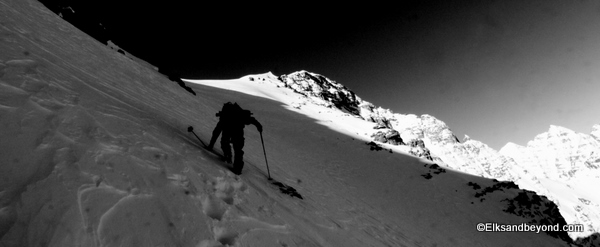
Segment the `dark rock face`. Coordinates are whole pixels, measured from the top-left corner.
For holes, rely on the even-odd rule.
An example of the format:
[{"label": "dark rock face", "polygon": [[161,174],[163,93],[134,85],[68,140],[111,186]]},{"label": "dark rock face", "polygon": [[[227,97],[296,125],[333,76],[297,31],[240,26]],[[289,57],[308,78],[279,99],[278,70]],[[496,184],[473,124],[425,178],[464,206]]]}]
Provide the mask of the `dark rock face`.
[{"label": "dark rock face", "polygon": [[394,145],[406,145],[403,141],[398,131],[389,129],[391,130],[383,131],[379,131],[372,135],[373,140],[379,142],[384,143],[388,143]]},{"label": "dark rock face", "polygon": [[174,72],[168,69],[164,68],[160,67],[162,68],[159,68],[158,72],[168,77],[169,79],[170,80],[177,83],[180,87],[184,89],[190,93],[194,95],[196,95],[195,91],[190,87],[186,85],[180,77]]},{"label": "dark rock face", "polygon": [[300,71],[286,75],[282,75],[278,78],[286,87],[291,89],[298,93],[308,97],[310,96],[322,99],[327,102],[328,106],[334,107],[347,112],[353,115],[360,116],[360,112],[359,105],[361,100],[350,90],[346,87],[321,75],[316,74],[304,71]]},{"label": "dark rock face", "polygon": [[[548,226],[553,226],[558,225],[558,229],[562,229],[567,223],[560,213],[557,205],[546,197],[537,195],[535,192],[521,189],[515,183],[508,181],[503,181],[493,180],[495,184],[483,187],[476,183],[470,182],[466,184],[477,192],[473,195],[482,203],[489,194],[500,192],[516,195],[516,196],[502,200],[506,202],[507,204],[503,211],[507,213],[519,216],[527,220],[527,224],[531,225]],[[543,232],[551,236],[562,240],[568,243],[573,243],[573,241],[565,231],[554,231],[551,230]]]},{"label": "dark rock face", "polygon": [[584,238],[579,238],[574,241],[574,242],[577,246],[588,247],[600,246],[600,233],[596,233]]},{"label": "dark rock face", "polygon": [[[525,191],[519,192],[517,196],[509,200],[507,198],[508,206],[504,211],[528,219],[530,224],[547,225],[558,225],[560,229],[567,224],[565,220],[560,213],[558,207],[544,196],[538,196],[535,192],[524,190]],[[546,231],[545,233],[553,237],[561,239],[569,243],[573,240],[568,236],[567,232],[561,231]],[[515,186],[514,183],[510,182]]]},{"label": "dark rock face", "polygon": [[388,141],[390,144],[395,145],[405,145],[405,144],[400,136],[399,132],[395,130],[390,130],[386,133],[385,137]]}]

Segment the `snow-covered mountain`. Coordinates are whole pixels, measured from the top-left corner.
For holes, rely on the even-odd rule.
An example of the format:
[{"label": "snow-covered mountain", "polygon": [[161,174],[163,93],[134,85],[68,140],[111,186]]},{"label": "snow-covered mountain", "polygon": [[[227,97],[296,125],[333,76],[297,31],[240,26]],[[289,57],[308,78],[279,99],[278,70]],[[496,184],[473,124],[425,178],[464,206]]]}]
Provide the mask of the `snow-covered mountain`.
[{"label": "snow-covered mountain", "polygon": [[[426,158],[444,166],[475,175],[506,181],[511,181],[523,188],[548,197],[557,204],[569,224],[584,224],[585,232],[570,232],[572,238],[583,237],[600,231],[600,195],[597,191],[600,183],[600,125],[595,125],[590,135],[580,134],[559,126],[551,126],[549,132],[539,135],[524,148],[510,142],[498,152],[480,141],[474,140],[466,136],[461,143],[445,123],[430,115],[398,114],[364,101],[353,92],[341,84],[321,75],[305,71],[301,71],[281,76],[276,81],[274,75],[265,76],[270,81],[304,96],[304,100],[293,104],[297,108],[309,103],[339,109],[373,123],[373,127],[365,130],[374,141],[383,144],[400,145],[400,149],[416,156]],[[258,74],[249,78],[265,78]]]},{"label": "snow-covered mountain", "polygon": [[[344,87],[328,87],[326,101],[337,101],[329,106],[315,96],[298,94],[272,74],[217,81],[198,81],[180,86],[157,72],[154,67],[114,50],[84,34],[33,0],[0,0],[0,171],[0,246],[184,246],[205,247],[240,246],[567,246],[576,244],[563,232],[478,232],[478,225],[567,224],[554,203],[533,192],[520,189],[513,183],[474,176],[435,164],[439,158],[426,154],[428,141],[454,137],[449,132],[430,124],[442,124],[431,117],[406,116],[406,121],[383,119],[377,107],[355,116],[356,109],[370,108],[365,102],[355,105]],[[203,148],[217,121],[214,115],[226,101],[234,101],[251,110],[264,127],[264,143],[272,177],[297,189],[303,200],[282,193],[268,181],[261,135],[251,128],[246,129],[245,167],[242,175],[236,177],[219,157]],[[186,130],[192,125],[200,140]],[[363,120],[364,114],[371,114],[374,122]],[[390,124],[398,130],[398,134],[389,133]],[[375,136],[387,144],[370,142]],[[411,152],[424,158],[415,158]]]}]

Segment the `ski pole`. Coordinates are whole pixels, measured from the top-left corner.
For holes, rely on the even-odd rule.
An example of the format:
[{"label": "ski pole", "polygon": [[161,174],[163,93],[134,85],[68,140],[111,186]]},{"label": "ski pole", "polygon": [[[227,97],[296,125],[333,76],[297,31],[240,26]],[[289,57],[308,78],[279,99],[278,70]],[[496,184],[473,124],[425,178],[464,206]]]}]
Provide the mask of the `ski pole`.
[{"label": "ski pole", "polygon": [[190,132],[194,134],[194,137],[195,135],[197,139],[205,146],[206,146],[206,145],[193,130],[193,127],[191,126],[188,127],[188,132]]},{"label": "ski pole", "polygon": [[268,162],[266,154],[264,142],[262,134],[262,132],[259,132],[260,134],[262,146],[263,147],[263,151],[265,158],[266,165],[268,173],[268,179],[271,180],[273,179],[270,177],[270,173],[269,169]]}]

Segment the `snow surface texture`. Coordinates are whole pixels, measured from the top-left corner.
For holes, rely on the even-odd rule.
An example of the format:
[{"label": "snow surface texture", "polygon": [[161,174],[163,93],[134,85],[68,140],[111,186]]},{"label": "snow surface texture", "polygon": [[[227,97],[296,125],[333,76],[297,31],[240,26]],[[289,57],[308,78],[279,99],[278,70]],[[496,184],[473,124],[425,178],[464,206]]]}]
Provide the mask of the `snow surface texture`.
[{"label": "snow surface texture", "polygon": [[[551,202],[511,185],[443,168],[426,159],[372,150],[366,144],[370,133],[355,133],[356,127],[367,127],[373,124],[336,109],[307,105],[297,109],[289,105],[305,102],[289,89],[253,82],[248,79],[208,82],[256,94],[260,97],[199,85],[190,85],[199,94],[195,97],[145,63],[140,63],[94,40],[53,14],[38,2],[30,0],[0,0],[0,246],[381,246],[565,246],[564,236],[555,237],[531,232],[476,232],[478,222],[518,223],[527,222],[565,223],[563,218],[543,211],[555,211]],[[236,101],[253,112],[265,127],[264,136],[272,177],[295,187],[306,199],[300,200],[281,193],[267,181],[259,135],[249,127],[246,132],[246,166],[241,176],[234,176],[219,158],[203,149],[196,139],[186,131],[189,124],[206,142],[217,121],[214,115],[226,101]],[[391,150],[409,153],[398,145]]]},{"label": "snow surface texture", "polygon": [[[343,85],[318,74],[305,71],[301,71],[277,77],[271,73],[247,76],[240,79],[263,83],[271,83],[279,87],[288,88],[301,96],[296,100],[290,101],[287,96],[273,97],[274,93],[265,94],[298,110],[305,109],[306,114],[318,119],[325,119],[336,123],[343,122],[348,124],[332,128],[344,133],[364,133],[362,137],[371,137],[380,144],[372,143],[373,149],[381,149],[383,144],[387,148],[421,157],[460,171],[475,175],[507,181],[513,181],[523,188],[546,196],[558,205],[567,222],[571,224],[583,224],[586,232],[570,232],[572,238],[585,237],[600,230],[600,202],[597,191],[600,177],[600,146],[597,137],[600,125],[594,126],[592,135],[577,134],[564,128],[553,126],[548,134],[539,136],[525,148],[510,144],[499,152],[482,143],[465,136],[462,144],[444,122],[429,115],[418,116],[411,114],[406,115],[394,113],[363,100]],[[361,122],[354,119],[339,121],[332,117],[326,117],[322,112],[335,112],[338,108],[346,116],[354,116],[367,121]],[[217,84],[225,88],[238,88],[239,91],[256,95],[262,94],[251,90],[249,85],[243,87]],[[310,106],[321,106],[331,110],[312,110]]]}]

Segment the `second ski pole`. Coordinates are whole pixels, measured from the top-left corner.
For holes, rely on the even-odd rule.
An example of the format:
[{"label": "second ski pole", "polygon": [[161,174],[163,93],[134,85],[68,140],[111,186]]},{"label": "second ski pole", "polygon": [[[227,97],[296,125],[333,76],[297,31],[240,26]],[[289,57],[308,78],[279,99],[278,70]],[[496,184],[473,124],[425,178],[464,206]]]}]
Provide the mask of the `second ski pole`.
[{"label": "second ski pole", "polygon": [[268,173],[268,179],[270,180],[273,178],[271,178],[269,169],[268,162],[266,154],[264,142],[262,134],[262,132],[259,132],[260,134],[262,146],[263,147],[263,151],[265,158],[266,165]]}]

